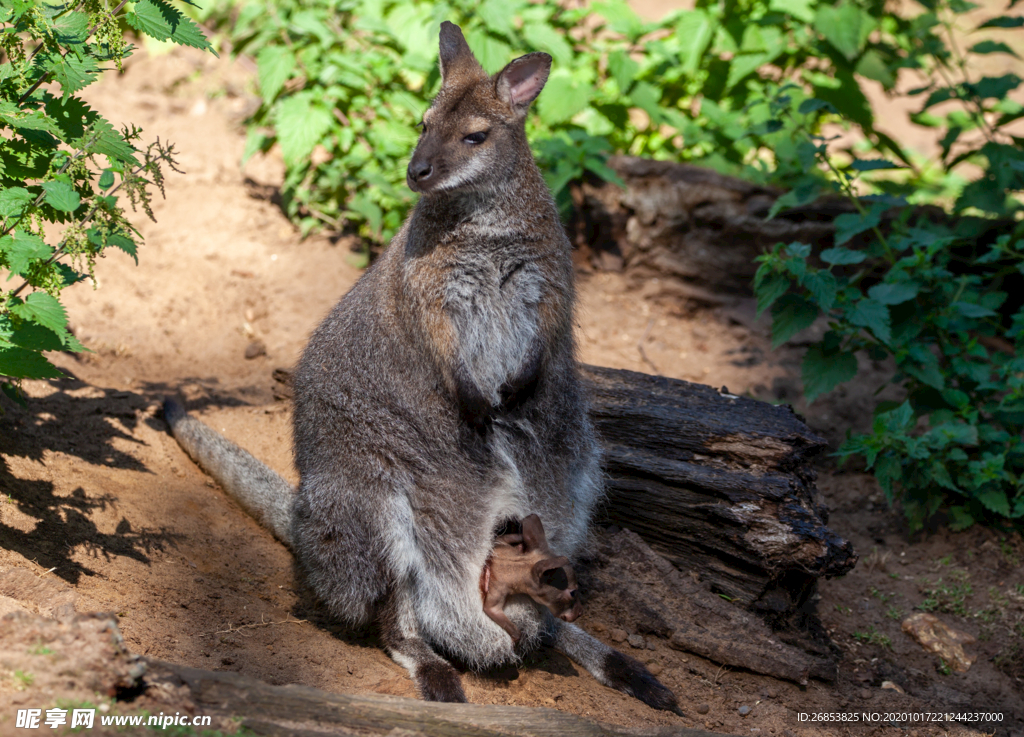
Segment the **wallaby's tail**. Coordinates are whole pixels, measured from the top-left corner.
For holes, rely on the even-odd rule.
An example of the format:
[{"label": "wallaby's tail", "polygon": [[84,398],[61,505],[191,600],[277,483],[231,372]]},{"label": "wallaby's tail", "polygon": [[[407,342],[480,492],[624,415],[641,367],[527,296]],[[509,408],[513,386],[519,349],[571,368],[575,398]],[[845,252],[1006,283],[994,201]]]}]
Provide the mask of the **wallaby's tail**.
[{"label": "wallaby's tail", "polygon": [[233,498],[256,520],[287,546],[291,546],[291,525],[293,488],[274,471],[243,449],[231,442],[203,423],[187,414],[183,406],[172,398],[164,401],[164,415],[176,440],[192,459],[197,463]]}]

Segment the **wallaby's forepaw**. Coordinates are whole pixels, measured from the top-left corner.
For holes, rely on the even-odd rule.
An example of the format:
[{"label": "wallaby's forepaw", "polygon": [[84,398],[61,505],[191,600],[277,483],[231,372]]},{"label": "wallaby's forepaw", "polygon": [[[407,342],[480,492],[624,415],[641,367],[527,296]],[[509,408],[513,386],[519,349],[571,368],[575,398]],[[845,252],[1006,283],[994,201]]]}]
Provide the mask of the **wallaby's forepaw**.
[{"label": "wallaby's forepaw", "polygon": [[463,690],[460,677],[453,667],[444,661],[423,663],[416,670],[416,684],[423,699],[429,701],[456,703],[466,703],[467,699]]},{"label": "wallaby's forepaw", "polygon": [[682,715],[675,695],[663,685],[638,661],[613,649],[606,657],[604,665],[604,674],[607,679],[607,685],[635,697],[653,708],[669,711]]}]

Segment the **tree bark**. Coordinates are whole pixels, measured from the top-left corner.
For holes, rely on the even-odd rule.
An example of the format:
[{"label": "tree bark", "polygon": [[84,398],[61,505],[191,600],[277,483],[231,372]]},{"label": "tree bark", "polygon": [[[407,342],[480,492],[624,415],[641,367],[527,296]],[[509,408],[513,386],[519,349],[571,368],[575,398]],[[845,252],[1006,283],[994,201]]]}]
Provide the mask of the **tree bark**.
[{"label": "tree bark", "polygon": [[149,659],[146,679],[150,686],[163,682],[169,691],[185,688],[198,713],[243,718],[242,725],[261,735],[313,735],[336,734],[359,736],[409,733],[431,737],[705,737],[715,737],[704,730],[674,727],[635,730],[592,721],[552,709],[496,705],[448,704],[420,701],[398,697],[333,694],[298,685],[273,686],[237,673],[206,671]]},{"label": "tree bark", "polygon": [[582,372],[591,394],[591,413],[603,446],[607,499],[599,519],[635,531],[655,550],[681,569],[697,572],[713,591],[764,614],[789,615],[806,602],[818,577],[841,575],[851,570],[857,561],[852,545],[827,527],[828,513],[814,486],[816,473],[809,463],[827,447],[824,440],[813,433],[789,407],[776,406],[688,382],[627,371],[585,366]]}]

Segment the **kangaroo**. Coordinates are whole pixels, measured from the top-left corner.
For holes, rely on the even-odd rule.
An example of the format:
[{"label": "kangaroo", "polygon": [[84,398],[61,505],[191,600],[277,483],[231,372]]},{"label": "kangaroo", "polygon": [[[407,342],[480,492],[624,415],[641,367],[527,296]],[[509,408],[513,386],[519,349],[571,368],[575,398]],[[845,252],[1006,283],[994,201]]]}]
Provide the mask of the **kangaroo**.
[{"label": "kangaroo", "polygon": [[485,73],[456,25],[445,21],[440,28],[441,90],[423,117],[421,134],[407,170],[407,183],[421,198],[389,246],[315,330],[294,374],[294,452],[300,481],[296,491],[257,460],[169,402],[165,413],[176,439],[242,506],[292,548],[314,591],[337,618],[352,625],[376,622],[384,648],[408,671],[425,700],[465,702],[460,677],[445,655],[477,670],[512,661],[545,641],[587,669],[601,682],[661,709],[677,709],[676,697],[635,660],[607,646],[523,596],[510,598],[503,612],[522,635],[517,643],[482,610],[479,583],[498,530],[534,512],[547,521],[548,544],[555,555],[571,558],[585,542],[592,511],[603,490],[598,450],[578,372],[573,328],[575,293],[571,248],[525,136],[525,117],[549,76],[551,56],[535,52],[514,60],[493,77]]},{"label": "kangaroo", "polygon": [[522,520],[522,533],[499,536],[484,568],[481,580],[481,592],[484,597],[484,613],[510,634],[514,643],[518,643],[522,634],[503,612],[509,595],[527,594],[537,603],[547,607],[551,614],[567,622],[573,622],[583,612],[577,597],[577,587],[574,570],[566,557],[554,557],[548,545],[542,523],[536,514],[531,514]]}]

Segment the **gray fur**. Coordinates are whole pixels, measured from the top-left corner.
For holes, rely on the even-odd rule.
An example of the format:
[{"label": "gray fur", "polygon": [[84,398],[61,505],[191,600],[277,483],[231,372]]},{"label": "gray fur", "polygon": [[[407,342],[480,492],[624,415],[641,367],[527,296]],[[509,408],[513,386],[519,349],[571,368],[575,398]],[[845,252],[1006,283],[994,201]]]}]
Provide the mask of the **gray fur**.
[{"label": "gray fur", "polygon": [[[619,654],[578,630],[550,624],[551,615],[526,596],[509,597],[504,612],[523,635],[516,649],[507,633],[484,613],[479,583],[499,522],[539,514],[553,555],[572,558],[586,541],[588,524],[602,487],[598,451],[578,373],[574,335],[575,286],[570,249],[553,201],[529,149],[523,125],[527,109],[547,78],[551,57],[530,53],[488,79],[456,26],[445,22],[441,28],[442,90],[424,117],[425,128],[409,166],[408,184],[423,197],[384,253],[315,330],[295,372],[294,447],[300,481],[287,534],[311,585],[336,617],[351,624],[378,621],[383,642],[397,662],[408,668],[425,699],[464,701],[457,673],[436,652],[446,653],[477,669],[515,660],[548,636],[611,686],[630,691],[606,665]],[[220,481],[209,462],[241,463],[245,470],[221,484],[234,496],[271,503],[274,513],[252,513],[281,525],[282,481],[275,475],[272,491],[239,488],[260,483],[244,450],[231,455],[197,427],[178,418],[174,435]],[[194,449],[208,442],[215,450]]]},{"label": "gray fur", "polygon": [[169,399],[164,402],[164,414],[175,438],[188,455],[234,498],[248,513],[285,545],[291,546],[291,523],[294,488],[263,463],[201,422],[189,416],[178,402]]}]

